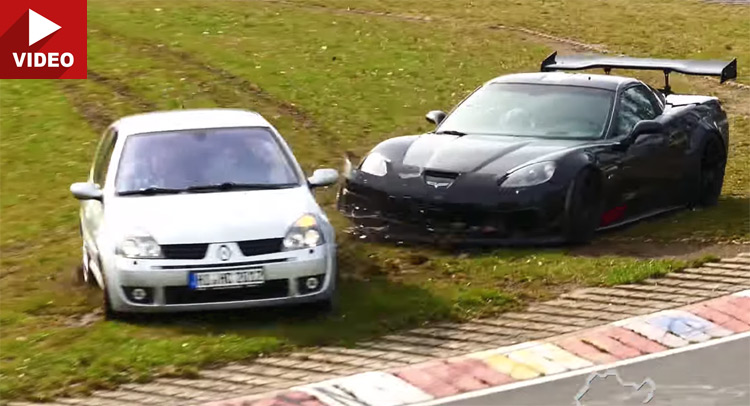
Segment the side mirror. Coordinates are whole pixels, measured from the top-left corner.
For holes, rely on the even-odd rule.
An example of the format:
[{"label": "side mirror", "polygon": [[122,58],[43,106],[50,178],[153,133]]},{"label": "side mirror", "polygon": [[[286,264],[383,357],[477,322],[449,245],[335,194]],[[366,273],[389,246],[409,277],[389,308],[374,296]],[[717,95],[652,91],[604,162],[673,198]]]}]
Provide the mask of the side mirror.
[{"label": "side mirror", "polygon": [[642,120],[635,125],[628,136],[617,144],[617,148],[620,150],[625,150],[635,143],[638,138],[644,135],[651,134],[659,134],[665,131],[663,124],[657,121],[651,120]]},{"label": "side mirror", "polygon": [[100,187],[94,183],[86,182],[78,182],[80,183],[75,183],[70,186],[70,190],[74,197],[79,200],[97,200],[101,201],[103,197],[103,193]]},{"label": "side mirror", "polygon": [[637,123],[632,130],[630,136],[627,138],[630,138],[631,142],[635,142],[638,137],[645,134],[655,134],[664,132],[664,128],[663,124],[657,121],[651,120],[642,120]]},{"label": "side mirror", "polygon": [[311,188],[322,187],[331,185],[335,183],[338,179],[338,173],[335,169],[326,168],[324,169],[319,169],[315,170],[312,176],[308,178],[308,182]]},{"label": "side mirror", "polygon": [[427,121],[436,125],[438,125],[444,120],[447,115],[444,111],[438,110],[435,110],[428,112],[425,117]]}]

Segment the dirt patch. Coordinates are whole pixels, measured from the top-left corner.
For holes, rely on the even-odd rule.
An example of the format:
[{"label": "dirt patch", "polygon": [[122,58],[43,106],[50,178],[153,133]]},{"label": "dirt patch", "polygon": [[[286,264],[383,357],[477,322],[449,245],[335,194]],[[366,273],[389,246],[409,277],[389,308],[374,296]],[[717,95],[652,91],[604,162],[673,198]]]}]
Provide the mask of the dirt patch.
[{"label": "dirt patch", "polygon": [[60,85],[63,92],[70,103],[79,114],[87,121],[89,125],[95,132],[99,133],[105,130],[115,119],[103,106],[93,101],[86,97],[86,93],[82,81],[74,80],[64,80]]},{"label": "dirt patch", "polygon": [[[164,59],[165,55],[174,58],[184,64],[211,74],[242,91],[250,94],[260,101],[276,107],[280,114],[290,116],[307,128],[314,128],[319,129],[319,125],[306,113],[293,104],[276,98],[266,92],[257,85],[226,70],[205,63],[197,59],[189,53],[139,39],[131,37],[126,37],[102,27],[96,27],[95,32],[108,39],[122,43],[129,43],[138,47],[140,51],[156,58]],[[211,86],[207,82],[203,86]],[[319,132],[325,133],[320,129]]]},{"label": "dirt patch", "polygon": [[673,259],[689,261],[709,256],[716,257],[732,257],[744,252],[750,252],[750,244],[718,243],[705,243],[675,242],[661,243],[646,241],[623,241],[597,240],[588,245],[571,250],[572,254],[576,255],[594,257],[612,255],[654,259]]},{"label": "dirt patch", "polygon": [[132,105],[137,106],[144,111],[151,111],[156,109],[156,105],[147,100],[140,98],[132,91],[128,85],[121,81],[110,77],[107,77],[95,71],[89,69],[87,72],[88,79],[105,86],[111,89],[115,94],[131,103]]},{"label": "dirt patch", "polygon": [[700,81],[697,80],[691,81],[695,86],[699,92],[712,95],[719,98],[724,108],[729,114],[740,115],[746,117],[750,117],[750,104],[749,100],[750,94],[750,87],[736,82],[726,82],[723,84],[718,84],[716,78],[706,78]]},{"label": "dirt patch", "polygon": [[86,327],[104,319],[103,314],[103,310],[99,309],[94,310],[94,311],[70,318],[65,324],[69,327]]}]

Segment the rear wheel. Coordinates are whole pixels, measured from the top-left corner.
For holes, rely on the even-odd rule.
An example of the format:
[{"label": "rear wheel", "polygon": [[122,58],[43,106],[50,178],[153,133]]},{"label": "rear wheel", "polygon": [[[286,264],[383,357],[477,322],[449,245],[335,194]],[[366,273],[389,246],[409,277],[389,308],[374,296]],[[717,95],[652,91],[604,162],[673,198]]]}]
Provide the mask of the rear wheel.
[{"label": "rear wheel", "polygon": [[599,179],[593,170],[588,169],[583,169],[576,177],[571,184],[569,188],[567,197],[563,223],[563,238],[567,243],[578,244],[587,243],[592,239],[601,220],[602,208],[600,185]]},{"label": "rear wheel", "polygon": [[721,191],[723,183],[726,162],[726,158],[723,146],[719,140],[713,135],[705,145],[701,158],[697,195],[693,202],[702,206],[713,206],[717,204]]}]

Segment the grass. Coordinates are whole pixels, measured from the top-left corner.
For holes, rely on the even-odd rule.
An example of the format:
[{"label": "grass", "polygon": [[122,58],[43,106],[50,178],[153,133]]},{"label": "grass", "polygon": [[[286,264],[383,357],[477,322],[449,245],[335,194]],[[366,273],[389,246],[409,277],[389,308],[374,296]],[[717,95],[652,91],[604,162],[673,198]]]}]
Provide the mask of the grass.
[{"label": "grass", "polygon": [[[444,252],[424,247],[401,247],[357,242],[340,231],[341,311],[327,318],[310,319],[301,309],[160,317],[133,323],[86,321],[87,315],[99,306],[99,294],[76,284],[73,272],[78,264],[77,203],[68,195],[68,184],[85,178],[98,134],[112,119],[142,110],[210,106],[253,108],[269,118],[287,138],[306,171],[324,165],[340,165],[344,150],[361,155],[382,138],[428,130],[421,115],[433,108],[447,109],[487,78],[510,72],[534,70],[550,50],[547,45],[475,24],[480,13],[456,14],[456,21],[440,25],[357,15],[343,15],[267,3],[228,1],[125,1],[121,2],[89,1],[89,81],[0,81],[0,165],[0,208],[2,215],[0,290],[0,399],[46,398],[64,393],[79,393],[161,375],[190,374],[200,367],[308,345],[347,343],[436,320],[462,320],[519,308],[530,301],[550,298],[575,286],[629,283],[688,265],[683,260],[627,258],[605,248],[602,256],[578,256],[563,249]],[[748,119],[734,115],[732,152],[724,198],[718,208],[673,216],[643,224],[615,235],[638,239],[653,235],[666,242],[696,237],[714,241],[748,238],[739,219],[747,219]],[[318,197],[342,231],[346,223],[332,211],[333,192],[324,190]],[[425,7],[425,2],[394,3],[363,1],[364,6]],[[587,24],[573,18],[570,26]],[[581,3],[571,2],[570,13]],[[704,85],[677,81],[684,86]]]},{"label": "grass", "polygon": [[454,20],[474,25],[485,26],[501,24],[513,27],[522,27],[587,43],[603,45],[612,52],[646,57],[669,58],[726,59],[731,56],[737,58],[740,69],[738,81],[750,84],[750,41],[750,7],[712,4],[699,0],[665,0],[657,2],[646,0],[618,0],[602,1],[580,0],[475,0],[468,2],[445,0],[426,1],[422,0],[360,0],[354,5],[348,0],[291,0],[298,5],[314,5],[331,8],[379,11]]}]

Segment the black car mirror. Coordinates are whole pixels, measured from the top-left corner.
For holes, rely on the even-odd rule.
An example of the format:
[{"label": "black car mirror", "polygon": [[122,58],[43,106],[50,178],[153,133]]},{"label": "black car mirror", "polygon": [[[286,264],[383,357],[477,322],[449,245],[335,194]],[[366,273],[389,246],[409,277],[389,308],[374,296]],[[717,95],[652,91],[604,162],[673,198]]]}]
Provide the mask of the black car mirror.
[{"label": "black car mirror", "polygon": [[637,123],[632,130],[629,137],[631,143],[633,143],[641,136],[647,134],[656,134],[664,132],[664,128],[663,124],[657,121],[651,120],[642,120]]},{"label": "black car mirror", "polygon": [[652,120],[642,120],[635,125],[628,136],[624,138],[615,145],[618,150],[626,150],[642,136],[650,134],[658,134],[664,132],[664,127],[662,123]]},{"label": "black car mirror", "polygon": [[103,193],[100,187],[94,183],[86,182],[78,182],[80,183],[75,183],[70,186],[70,190],[74,197],[79,200],[97,200],[101,201],[103,197]]},{"label": "black car mirror", "polygon": [[436,125],[438,125],[444,120],[447,115],[448,114],[443,111],[439,110],[435,110],[428,112],[425,117],[427,121]]}]

